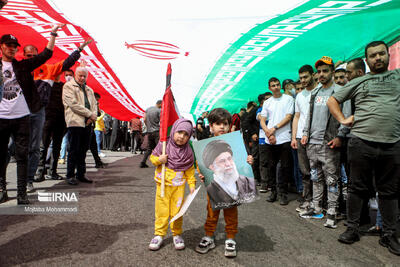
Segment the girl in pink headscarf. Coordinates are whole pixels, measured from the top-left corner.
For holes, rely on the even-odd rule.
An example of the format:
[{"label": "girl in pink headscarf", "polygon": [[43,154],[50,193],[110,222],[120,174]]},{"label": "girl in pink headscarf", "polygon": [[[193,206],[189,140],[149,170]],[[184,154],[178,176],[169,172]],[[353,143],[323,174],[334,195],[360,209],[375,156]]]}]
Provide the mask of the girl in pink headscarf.
[{"label": "girl in pink headscarf", "polygon": [[[156,167],[155,174],[155,179],[157,186],[155,205],[155,237],[150,241],[149,250],[158,250],[161,246],[164,237],[167,233],[169,219],[173,218],[180,210],[184,198],[185,184],[187,180],[191,193],[193,193],[195,188],[196,178],[195,180],[194,156],[193,152],[188,142],[193,132],[193,126],[190,120],[182,118],[176,121],[173,125],[169,136],[167,140],[166,150],[166,154],[162,156],[162,144],[160,141],[153,151],[150,160]],[[173,234],[173,241],[176,249],[179,250],[186,248],[184,242],[181,236],[182,230],[182,216],[180,218],[171,223],[170,227]],[[165,181],[165,195],[162,199],[160,195],[161,189],[161,170],[164,163],[166,164]]]}]

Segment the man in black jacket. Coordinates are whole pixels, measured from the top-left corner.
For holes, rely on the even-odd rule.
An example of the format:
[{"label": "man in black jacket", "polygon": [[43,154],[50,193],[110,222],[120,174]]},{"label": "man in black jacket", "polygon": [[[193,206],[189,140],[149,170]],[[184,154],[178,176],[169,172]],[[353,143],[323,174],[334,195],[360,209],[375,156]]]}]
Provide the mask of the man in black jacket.
[{"label": "man in black jacket", "polygon": [[[62,90],[64,83],[60,81],[58,76],[53,85],[49,103],[46,107],[46,117],[43,130],[42,143],[40,150],[40,159],[38,169],[39,179],[35,179],[36,182],[43,181],[45,172],[44,170],[46,162],[47,152],[52,140],[52,155],[50,165],[50,173],[46,178],[55,180],[59,180],[63,179],[57,172],[58,160],[60,153],[62,140],[66,130],[66,127],[64,113],[64,107],[62,101]],[[64,73],[65,80],[68,81],[74,77],[74,72],[71,70],[66,70]]]},{"label": "man in black jacket", "polygon": [[105,114],[104,118],[105,132],[103,139],[103,149],[107,150],[111,150],[111,148],[112,148],[110,143],[111,139],[112,127],[112,118],[109,114]]},{"label": "man in black jacket", "polygon": [[0,103],[0,203],[7,201],[8,197],[6,187],[6,168],[7,146],[11,135],[14,136],[16,147],[17,171],[17,200],[18,204],[30,204],[26,193],[29,135],[29,116],[31,112],[37,112],[40,108],[40,98],[35,86],[31,72],[46,62],[52,56],[52,52],[54,48],[56,33],[60,26],[55,26],[51,32],[50,39],[44,51],[37,56],[19,61],[15,59],[19,44],[17,38],[10,34],[3,35],[0,39],[0,46],[2,53],[2,57],[0,63],[0,68],[3,74],[4,80],[4,91],[2,100]]},{"label": "man in black jacket", "polygon": [[252,136],[258,132],[259,128],[259,124],[256,118],[257,109],[257,105],[254,101],[250,101],[247,105],[247,107],[246,112],[242,115],[241,120],[241,128],[246,149],[249,155],[251,150],[250,144],[252,141]]}]

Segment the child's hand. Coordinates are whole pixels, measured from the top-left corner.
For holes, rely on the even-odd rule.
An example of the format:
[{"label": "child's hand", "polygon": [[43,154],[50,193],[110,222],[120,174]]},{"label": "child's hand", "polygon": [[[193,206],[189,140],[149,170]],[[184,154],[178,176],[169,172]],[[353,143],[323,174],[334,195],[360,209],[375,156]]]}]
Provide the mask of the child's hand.
[{"label": "child's hand", "polygon": [[252,155],[248,155],[247,159],[247,163],[251,165],[253,165],[254,161],[254,159]]},{"label": "child's hand", "polygon": [[168,159],[168,155],[164,154],[166,155],[161,155],[159,156],[159,160],[162,164],[166,164]]},{"label": "child's hand", "polygon": [[190,194],[193,194],[195,190],[195,188],[190,188]]},{"label": "child's hand", "polygon": [[205,180],[205,176],[200,173],[199,172],[199,177],[203,183]]}]

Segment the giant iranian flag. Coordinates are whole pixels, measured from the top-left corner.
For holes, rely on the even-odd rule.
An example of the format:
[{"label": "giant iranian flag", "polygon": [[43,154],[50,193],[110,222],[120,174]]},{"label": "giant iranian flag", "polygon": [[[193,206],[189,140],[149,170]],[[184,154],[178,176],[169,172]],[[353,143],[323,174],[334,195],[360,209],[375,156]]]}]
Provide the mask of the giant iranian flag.
[{"label": "giant iranian flag", "polygon": [[[53,24],[63,23],[67,25],[59,30],[54,52],[53,57],[46,63],[54,63],[64,59],[75,50],[88,38],[96,39],[91,36],[82,28],[72,23],[68,20],[48,2],[44,0],[9,0],[7,4],[0,11],[0,36],[4,34],[14,34],[22,46],[33,44],[41,51],[46,47]],[[100,108],[112,116],[120,120],[129,120],[136,116],[142,117],[144,113],[143,109],[137,104],[128,92],[102,55],[97,46],[96,42],[92,42],[81,54],[80,60],[86,61],[89,74],[87,83],[93,90],[101,95]],[[22,50],[21,48],[16,58],[22,58]],[[89,14],[92,11],[86,10]]]},{"label": "giant iranian flag", "polygon": [[321,56],[331,56],[335,62],[339,61],[345,61],[358,57],[364,57],[364,47],[370,42],[376,40],[382,40],[391,45],[400,39],[400,0],[333,1],[318,0],[304,1],[296,7],[282,14],[277,15],[254,26],[249,31],[245,32],[224,51],[207,75],[192,103],[191,112],[196,118],[204,111],[217,107],[223,107],[234,113],[239,111],[249,100],[257,100],[257,95],[268,91],[268,79],[275,76],[281,80],[289,78],[294,80],[298,80],[298,69],[305,64],[313,65]]},{"label": "giant iranian flag", "polygon": [[[90,32],[97,44],[92,44],[83,53],[85,59],[89,59],[92,76],[90,85],[105,96],[101,104],[103,109],[120,119],[128,118],[135,114],[143,114],[141,107],[153,106],[165,93],[165,69],[167,62],[171,62],[174,69],[173,93],[181,115],[194,120],[204,112],[216,107],[223,107],[232,113],[237,112],[251,100],[256,100],[258,94],[268,91],[267,81],[271,77],[298,80],[298,68],[305,64],[314,65],[315,61],[323,56],[331,56],[335,62],[346,61],[356,57],[363,57],[365,45],[373,40],[383,40],[391,46],[400,38],[400,0],[345,0],[341,1],[319,0],[281,0],[277,1],[255,0],[205,0],[183,5],[181,0],[158,1],[130,1],[116,0],[112,1],[52,0],[11,0],[0,12],[0,33],[7,31],[14,34],[25,44],[34,42],[43,47],[47,41],[50,25],[55,22],[69,23],[60,35],[54,59],[65,58]],[[399,51],[391,48],[394,56]]]}]

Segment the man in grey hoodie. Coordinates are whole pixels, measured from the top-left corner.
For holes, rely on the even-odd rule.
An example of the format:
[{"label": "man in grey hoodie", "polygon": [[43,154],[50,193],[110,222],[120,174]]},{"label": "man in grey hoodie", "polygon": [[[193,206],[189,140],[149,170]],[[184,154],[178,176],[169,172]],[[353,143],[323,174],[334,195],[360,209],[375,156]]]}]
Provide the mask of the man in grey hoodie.
[{"label": "man in grey hoodie", "polygon": [[[307,155],[310,161],[311,175],[311,179],[313,182],[313,198],[312,207],[299,215],[304,218],[323,218],[322,209],[320,205],[323,197],[324,187],[327,186],[328,207],[327,216],[327,220],[324,226],[330,228],[336,228],[336,211],[338,204],[339,191],[338,190],[338,184],[340,165],[340,152],[341,140],[349,131],[349,129],[340,125],[336,119],[332,117],[326,104],[328,99],[334,92],[339,91],[341,87],[333,82],[334,64],[331,58],[325,56],[318,60],[315,64],[318,74],[320,85],[313,90],[311,95],[309,112],[306,121],[301,142],[304,145],[306,145]],[[343,113],[350,114],[351,104],[348,102],[343,104]]]}]

